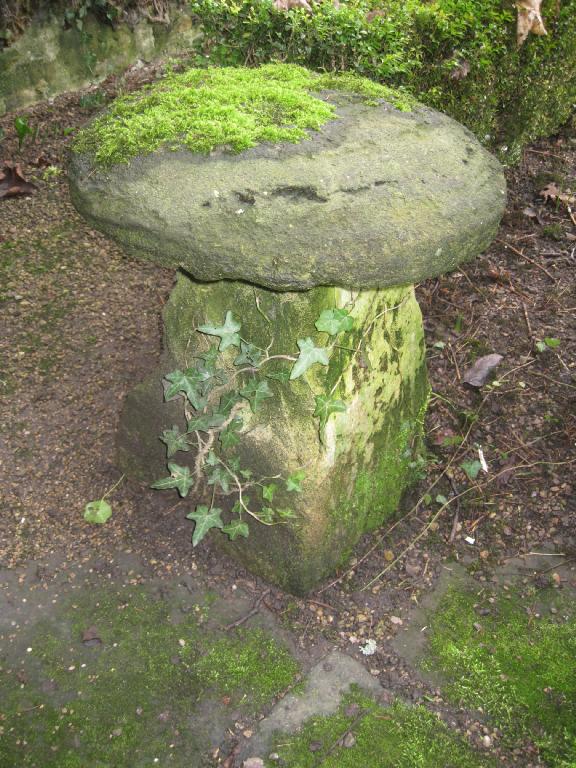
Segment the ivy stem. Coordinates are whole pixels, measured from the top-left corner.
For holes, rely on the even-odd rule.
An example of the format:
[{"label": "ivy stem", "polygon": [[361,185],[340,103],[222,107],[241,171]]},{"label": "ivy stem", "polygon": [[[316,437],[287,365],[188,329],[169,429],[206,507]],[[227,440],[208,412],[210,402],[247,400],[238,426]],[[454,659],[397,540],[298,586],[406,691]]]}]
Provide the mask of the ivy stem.
[{"label": "ivy stem", "polygon": [[120,484],[124,479],[127,475],[123,474],[121,476],[111,488],[107,490],[101,498],[101,500],[103,500],[109,496]]}]

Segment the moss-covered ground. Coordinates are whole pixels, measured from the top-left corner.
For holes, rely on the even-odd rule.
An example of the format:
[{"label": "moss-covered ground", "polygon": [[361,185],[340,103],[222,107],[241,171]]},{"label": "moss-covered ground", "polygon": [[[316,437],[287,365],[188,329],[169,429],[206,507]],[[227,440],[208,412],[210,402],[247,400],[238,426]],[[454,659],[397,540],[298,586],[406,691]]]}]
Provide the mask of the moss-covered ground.
[{"label": "moss-covered ground", "polygon": [[546,764],[555,768],[568,768],[576,765],[576,614],[573,603],[557,591],[551,590],[526,596],[515,589],[471,591],[452,589],[445,596],[431,620],[430,657],[426,665],[447,678],[446,695],[455,703],[479,710],[501,730],[505,742],[516,747],[528,740],[537,745]]},{"label": "moss-covered ground", "polygon": [[279,735],[274,748],[286,766],[294,768],[357,768],[363,766],[374,768],[460,768],[488,768],[494,765],[493,761],[477,753],[458,736],[451,732],[441,720],[422,706],[410,706],[397,702],[389,707],[381,707],[371,699],[354,691],[344,699],[337,715],[311,719],[296,736]]},{"label": "moss-covered ground", "polygon": [[306,129],[318,129],[335,115],[335,106],[313,94],[325,90],[345,91],[358,94],[368,100],[384,99],[403,109],[408,109],[413,100],[389,88],[352,73],[328,74],[319,75],[300,66],[275,63],[252,69],[244,67],[230,68],[189,69],[179,74],[171,73],[161,81],[140,92],[118,98],[106,112],[80,133],[74,144],[75,152],[90,152],[99,164],[106,166],[126,162],[136,155],[149,153],[166,144],[172,148],[184,147],[194,152],[207,153],[217,147],[224,147],[239,152],[263,142],[297,142],[306,137]]},{"label": "moss-covered ground", "polygon": [[5,645],[1,653],[2,678],[0,684],[0,763],[1,767],[62,768],[110,767],[129,768],[154,765],[197,766],[210,745],[210,732],[226,723],[228,708],[244,715],[252,714],[292,684],[299,667],[288,651],[262,629],[239,630],[224,633],[211,623],[212,601],[206,597],[183,606],[163,592],[156,594],[141,585],[128,588],[83,589],[77,596],[65,599],[50,618],[39,621],[16,648]]}]

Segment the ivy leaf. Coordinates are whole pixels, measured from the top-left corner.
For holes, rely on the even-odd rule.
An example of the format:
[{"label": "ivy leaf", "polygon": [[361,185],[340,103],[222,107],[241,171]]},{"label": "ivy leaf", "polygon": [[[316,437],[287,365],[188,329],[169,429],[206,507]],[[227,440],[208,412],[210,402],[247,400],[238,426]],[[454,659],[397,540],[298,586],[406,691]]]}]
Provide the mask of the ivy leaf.
[{"label": "ivy leaf", "polygon": [[258,381],[254,379],[247,386],[240,390],[240,394],[250,402],[251,409],[255,413],[264,400],[273,396],[273,395],[266,380]]},{"label": "ivy leaf", "polygon": [[293,510],[289,509],[290,508],[286,508],[284,509],[277,509],[276,512],[279,518],[284,519],[291,519],[296,518],[296,515]]},{"label": "ivy leaf", "polygon": [[195,526],[193,534],[192,541],[194,547],[202,540],[210,529],[215,528],[223,529],[224,524],[220,516],[222,512],[221,508],[214,507],[210,509],[206,506],[202,505],[198,505],[193,513],[192,511],[185,517],[195,521]]},{"label": "ivy leaf", "polygon": [[208,477],[208,485],[220,485],[224,493],[228,493],[230,489],[230,484],[231,476],[228,470],[220,464],[217,466],[213,467]]},{"label": "ivy leaf", "polygon": [[182,467],[173,463],[168,463],[168,469],[171,473],[169,477],[161,479],[151,485],[152,488],[162,490],[176,487],[181,497],[186,497],[193,484],[193,480],[188,467]]},{"label": "ivy leaf", "polygon": [[197,357],[204,362],[204,367],[207,371],[213,375],[216,371],[216,364],[218,357],[219,353],[217,344],[211,344],[209,349]]},{"label": "ivy leaf", "polygon": [[235,418],[230,423],[220,434],[219,439],[223,449],[226,451],[234,447],[240,443],[240,439],[239,432],[243,426],[243,422],[241,418]]},{"label": "ivy leaf", "polygon": [[301,482],[305,479],[305,472],[302,470],[298,470],[287,478],[286,483],[286,490],[290,492],[302,492]]},{"label": "ivy leaf", "polygon": [[206,413],[192,419],[188,423],[188,431],[200,431],[207,432],[222,425],[226,420],[226,415],[217,412],[213,413]]},{"label": "ivy leaf", "polygon": [[216,326],[209,324],[204,324],[197,329],[204,334],[218,336],[221,340],[218,348],[221,353],[232,346],[240,347],[240,339],[239,332],[242,325],[235,321],[231,311],[227,311],[223,326]]},{"label": "ivy leaf", "polygon": [[262,486],[262,493],[264,500],[265,500],[271,503],[273,500],[275,493],[278,489],[278,485],[274,483]]},{"label": "ivy leaf", "polygon": [[323,310],[315,324],[318,331],[325,332],[332,336],[334,336],[344,331],[348,331],[352,330],[354,323],[353,319],[345,309],[338,309],[336,308]]},{"label": "ivy leaf", "polygon": [[180,433],[178,426],[173,426],[171,430],[164,430],[160,439],[167,446],[167,458],[170,458],[179,451],[184,451],[186,452],[190,450],[190,446],[187,441],[186,434]]},{"label": "ivy leaf", "polygon": [[104,524],[110,517],[112,513],[112,509],[109,503],[103,499],[98,500],[87,503],[84,510],[84,520],[90,523],[97,524]]},{"label": "ivy leaf", "polygon": [[470,480],[475,480],[477,477],[482,466],[480,461],[476,460],[470,461],[463,461],[460,466],[466,474]]},{"label": "ivy leaf", "polygon": [[201,394],[199,385],[206,381],[205,377],[201,372],[194,368],[189,368],[184,372],[176,370],[166,375],[166,379],[170,384],[165,391],[164,400],[168,401],[176,397],[179,393],[183,392],[196,410],[201,410],[205,405],[205,401]]},{"label": "ivy leaf", "polygon": [[324,428],[331,413],[346,412],[346,404],[341,400],[333,398],[330,396],[319,395],[315,397],[316,408],[313,415],[320,419],[320,427]]},{"label": "ivy leaf", "polygon": [[249,528],[247,523],[239,519],[235,519],[228,524],[223,527],[221,530],[229,536],[230,540],[234,541],[238,536],[243,536],[241,537],[247,538],[249,534]]},{"label": "ivy leaf", "polygon": [[219,405],[219,412],[224,414],[228,416],[232,410],[232,409],[241,399],[240,395],[235,391],[231,391],[226,393],[220,398]]},{"label": "ivy leaf", "polygon": [[258,513],[258,517],[265,523],[272,523],[274,518],[274,510],[270,507],[264,506],[266,507],[262,507]]},{"label": "ivy leaf", "polygon": [[243,365],[249,365],[258,368],[264,357],[264,353],[252,343],[241,341],[240,346],[241,351],[234,361],[234,365],[238,366]]},{"label": "ivy leaf", "polygon": [[290,376],[290,380],[294,380],[304,374],[313,364],[317,363],[328,366],[329,362],[329,352],[328,348],[321,348],[315,346],[311,338],[297,340],[297,343],[300,350],[300,354],[291,371]]},{"label": "ivy leaf", "polygon": [[213,466],[211,467],[217,466],[221,463],[217,456],[214,452],[213,450],[210,450],[207,456],[206,463],[209,466]]},{"label": "ivy leaf", "polygon": [[[247,480],[251,479],[251,478],[253,474],[252,470],[248,469],[244,469],[239,471],[239,473],[243,478]],[[248,501],[246,501],[246,505],[248,506]]]}]

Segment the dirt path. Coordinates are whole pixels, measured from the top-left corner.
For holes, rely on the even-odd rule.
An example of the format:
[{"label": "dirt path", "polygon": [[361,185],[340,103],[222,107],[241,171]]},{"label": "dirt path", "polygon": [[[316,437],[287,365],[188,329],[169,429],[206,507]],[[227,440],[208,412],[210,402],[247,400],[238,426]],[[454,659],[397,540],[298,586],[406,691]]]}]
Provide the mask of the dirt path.
[{"label": "dirt path", "polygon": [[[430,695],[430,689],[396,653],[391,643],[410,607],[432,586],[448,558],[461,561],[481,584],[490,581],[494,568],[519,554],[553,549],[570,562],[576,557],[576,510],[574,473],[576,429],[576,345],[574,271],[576,264],[576,205],[570,200],[576,189],[576,140],[574,129],[527,149],[521,166],[509,173],[509,208],[496,241],[487,253],[455,274],[423,284],[418,290],[426,325],[433,396],[427,424],[430,456],[421,485],[405,503],[406,516],[361,543],[349,568],[305,601],[273,590],[266,595],[266,608],[289,625],[301,650],[327,641],[359,659],[384,687],[417,702]],[[222,592],[242,583],[258,595],[265,587],[208,546],[192,552],[185,504],[125,482],[113,495],[114,516],[104,527],[88,526],[81,517],[85,503],[102,495],[120,476],[114,465],[114,433],[124,394],[154,366],[160,351],[160,311],[174,279],[171,272],[130,259],[83,223],[70,205],[65,178],[66,148],[75,129],[93,114],[75,94],[33,108],[25,114],[39,136],[18,151],[11,114],[0,120],[6,136],[1,145],[4,162],[20,162],[24,175],[38,186],[34,196],[0,200],[0,475],[0,569],[13,571],[31,561],[42,569],[54,556],[60,565],[53,572],[117,553],[136,553],[151,573],[168,577],[178,574],[202,575],[203,586]],[[463,385],[463,376],[476,359],[490,353],[503,354],[496,381],[477,390]],[[378,653],[366,658],[357,650],[369,637],[378,642]],[[477,467],[480,446],[489,468],[487,474]],[[110,97],[119,84],[112,79],[101,90]],[[547,186],[552,195],[546,202],[540,193]]]}]

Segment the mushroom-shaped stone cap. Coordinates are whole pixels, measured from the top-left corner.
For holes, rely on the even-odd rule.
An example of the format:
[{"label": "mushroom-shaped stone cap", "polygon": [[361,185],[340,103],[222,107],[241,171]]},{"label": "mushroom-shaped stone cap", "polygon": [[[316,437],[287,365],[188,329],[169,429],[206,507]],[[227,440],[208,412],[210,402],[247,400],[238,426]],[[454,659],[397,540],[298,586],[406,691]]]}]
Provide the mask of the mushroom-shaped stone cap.
[{"label": "mushroom-shaped stone cap", "polygon": [[[315,129],[302,130],[300,140],[266,141],[238,152],[218,145],[207,154],[167,145],[107,167],[99,166],[92,153],[75,150],[70,169],[72,199],[81,213],[97,227],[137,254],[167,266],[181,267],[199,281],[242,280],[277,290],[303,290],[324,284],[358,288],[376,288],[412,283],[450,270],[485,249],[494,236],[505,206],[505,182],[500,164],[478,142],[469,131],[445,115],[417,104],[403,112],[381,98],[368,104],[360,95],[330,89],[320,91],[314,100],[329,105],[333,112]],[[226,110],[219,118],[225,126]]]}]

